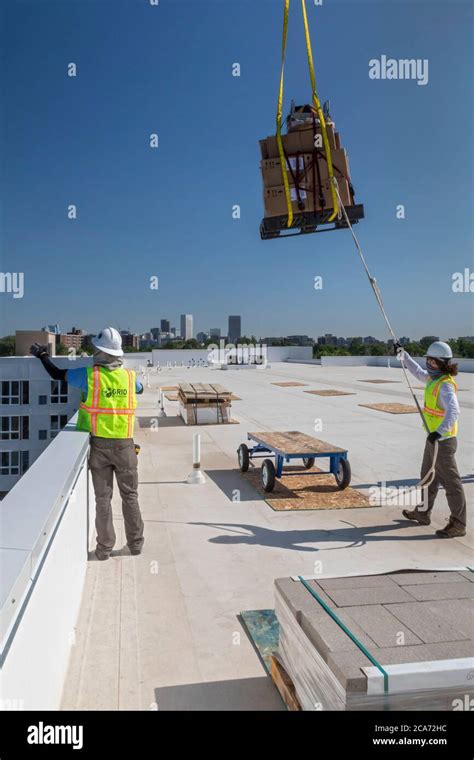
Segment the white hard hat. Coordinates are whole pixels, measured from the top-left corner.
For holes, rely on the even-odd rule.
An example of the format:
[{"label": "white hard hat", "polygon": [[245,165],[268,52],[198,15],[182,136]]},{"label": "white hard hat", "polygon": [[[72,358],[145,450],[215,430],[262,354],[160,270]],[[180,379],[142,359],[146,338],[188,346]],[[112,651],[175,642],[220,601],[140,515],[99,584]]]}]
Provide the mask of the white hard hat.
[{"label": "white hard hat", "polygon": [[440,341],[434,341],[429,347],[426,354],[423,355],[431,358],[442,359],[449,359],[453,358],[451,347],[447,343]]},{"label": "white hard hat", "polygon": [[122,343],[122,339],[120,334],[114,327],[105,327],[91,340],[92,345],[105,353],[115,356],[123,356]]}]

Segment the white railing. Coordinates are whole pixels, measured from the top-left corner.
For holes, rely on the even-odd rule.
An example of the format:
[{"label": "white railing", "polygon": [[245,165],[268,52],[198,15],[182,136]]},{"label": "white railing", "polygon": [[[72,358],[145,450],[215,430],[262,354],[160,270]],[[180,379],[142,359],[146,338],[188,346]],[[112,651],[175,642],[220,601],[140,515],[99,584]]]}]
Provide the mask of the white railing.
[{"label": "white railing", "polygon": [[93,529],[93,500],[89,496],[90,489],[87,464],[88,434],[76,431],[73,419],[56,437],[0,504],[1,520],[0,648],[1,680],[1,705],[7,709],[59,709],[71,648],[75,642],[75,631],[86,571],[89,545]]}]

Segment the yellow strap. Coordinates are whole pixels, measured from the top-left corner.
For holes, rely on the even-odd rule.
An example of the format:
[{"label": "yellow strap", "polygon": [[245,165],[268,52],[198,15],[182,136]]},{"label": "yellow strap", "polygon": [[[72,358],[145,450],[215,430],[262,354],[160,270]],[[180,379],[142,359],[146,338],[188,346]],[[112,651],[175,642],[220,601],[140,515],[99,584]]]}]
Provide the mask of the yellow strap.
[{"label": "yellow strap", "polygon": [[333,221],[335,217],[339,215],[339,204],[336,190],[334,184],[336,181],[333,174],[333,170],[331,152],[327,136],[325,119],[317,93],[315,75],[307,16],[305,0],[301,0],[307,52],[308,62],[312,91],[313,106],[318,115],[320,121],[324,147],[328,170],[330,186],[333,203],[333,212],[327,221]]},{"label": "yellow strap", "polygon": [[282,40],[282,54],[280,80],[276,121],[276,134],[282,174],[284,188],[288,212],[288,218],[287,227],[291,227],[293,222],[293,215],[289,185],[286,169],[286,163],[281,136],[283,98],[284,69],[285,55],[287,38],[289,9],[289,4],[290,0],[285,0]]}]

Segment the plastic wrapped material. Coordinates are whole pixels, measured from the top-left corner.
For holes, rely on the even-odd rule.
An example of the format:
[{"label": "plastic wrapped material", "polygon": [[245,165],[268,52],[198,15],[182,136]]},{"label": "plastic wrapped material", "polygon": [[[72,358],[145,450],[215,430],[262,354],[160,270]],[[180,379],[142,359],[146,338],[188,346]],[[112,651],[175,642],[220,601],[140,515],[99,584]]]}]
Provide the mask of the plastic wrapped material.
[{"label": "plastic wrapped material", "polygon": [[[472,632],[467,632],[465,640],[459,641],[459,635],[452,635],[449,641],[426,644],[421,640],[408,647],[379,647],[367,637],[363,638],[356,623],[348,634],[336,621],[344,618],[346,628],[351,629],[349,611],[355,607],[337,607],[327,588],[327,595],[314,584],[328,608],[322,607],[301,582],[284,579],[275,582],[275,611],[280,625],[279,657],[293,684],[302,709],[307,711],[332,710],[464,710],[474,695],[474,667]],[[360,580],[367,578],[369,588],[383,594],[393,590],[388,584],[391,579],[405,593],[401,577],[393,573],[386,576],[361,576]],[[469,593],[470,583],[464,572],[459,582],[450,583],[452,597]],[[433,578],[429,588],[433,597],[437,595],[435,589],[443,586],[443,580],[454,581],[458,578],[441,578],[438,585]],[[386,603],[385,608],[400,613],[402,605],[398,602],[393,605]],[[417,652],[431,654],[432,660],[418,661]],[[364,652],[368,652],[381,666],[375,667]],[[364,642],[360,648],[354,642],[359,636]],[[418,608],[408,601],[412,614]],[[422,620],[426,610],[425,606],[420,613]],[[467,606],[467,595],[462,602]],[[453,600],[445,600],[448,606]]]}]

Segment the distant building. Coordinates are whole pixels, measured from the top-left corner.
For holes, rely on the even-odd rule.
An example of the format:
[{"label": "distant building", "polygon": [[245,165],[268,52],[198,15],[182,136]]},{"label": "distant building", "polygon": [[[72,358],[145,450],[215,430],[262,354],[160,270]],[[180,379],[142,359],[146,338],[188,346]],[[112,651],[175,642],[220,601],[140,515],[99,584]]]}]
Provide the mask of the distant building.
[{"label": "distant building", "polygon": [[176,337],[176,327],[171,327],[170,329],[170,333],[175,337]]},{"label": "distant building", "polygon": [[221,335],[221,329],[219,328],[210,328],[210,338],[213,339],[220,339]]},{"label": "distant building", "polygon": [[372,336],[367,336],[363,338],[363,344],[366,345],[372,345],[380,343],[380,341],[374,337]]},{"label": "distant building", "polygon": [[156,327],[152,327],[150,331],[152,335],[153,339],[157,341],[159,339],[160,331],[161,331],[160,328]]},{"label": "distant building", "polygon": [[182,340],[189,340],[193,338],[193,316],[189,314],[182,314],[180,318],[180,332]]},{"label": "distant building", "polygon": [[326,334],[323,336],[318,337],[317,341],[318,345],[332,345],[337,346],[338,342],[338,340],[337,336],[330,334]]},{"label": "distant building", "polygon": [[228,332],[229,342],[236,344],[242,335],[241,326],[241,317],[237,315],[228,317]]},{"label": "distant building", "polygon": [[314,340],[306,335],[291,335],[287,336],[286,340],[289,344],[293,345],[302,346],[314,346]]},{"label": "distant building", "polygon": [[161,319],[160,324],[160,331],[165,333],[169,333],[170,331],[170,321],[165,319]]},{"label": "distant building", "polygon": [[266,345],[269,346],[280,346],[285,344],[286,340],[286,338],[282,337],[265,337],[262,342]]},{"label": "distant building", "polygon": [[196,338],[199,343],[203,343],[207,342],[208,339],[209,341],[209,334],[205,332],[198,332],[196,336]]},{"label": "distant building", "polygon": [[135,350],[139,350],[140,346],[140,336],[136,334],[125,331],[121,331],[122,343],[122,349],[129,348]]},{"label": "distant building", "polygon": [[61,333],[60,328],[58,324],[53,324],[55,325],[48,325],[42,328],[43,331],[45,331],[58,335]]},{"label": "distant building", "polygon": [[347,345],[347,341],[346,338],[342,337],[338,337],[337,340],[337,346],[340,347],[344,347]]},{"label": "distant building", "polygon": [[[0,497],[10,490],[77,410],[80,402],[80,390],[68,385],[65,381],[52,380],[45,371],[40,361],[33,356],[0,357],[1,392],[0,403]],[[71,360],[66,357],[59,357],[55,359],[56,366],[66,369],[71,368]],[[74,366],[90,366],[92,359],[76,359]],[[41,335],[41,343],[45,343],[44,335],[52,336],[49,332],[29,332],[29,335]]]},{"label": "distant building", "polygon": [[160,332],[160,334],[158,344],[161,347],[165,345],[170,342],[174,341],[177,337],[171,332]]},{"label": "distant building", "polygon": [[59,344],[62,345],[67,349],[72,348],[76,350],[80,350],[81,349],[86,337],[86,332],[77,328],[73,327],[71,331],[67,333],[63,333],[59,334],[58,339]]},{"label": "distant building", "polygon": [[50,332],[49,330],[17,330],[15,334],[15,356],[30,356],[30,348],[33,343],[38,343],[42,345],[47,345],[50,356],[56,356],[56,337],[57,333]]}]

